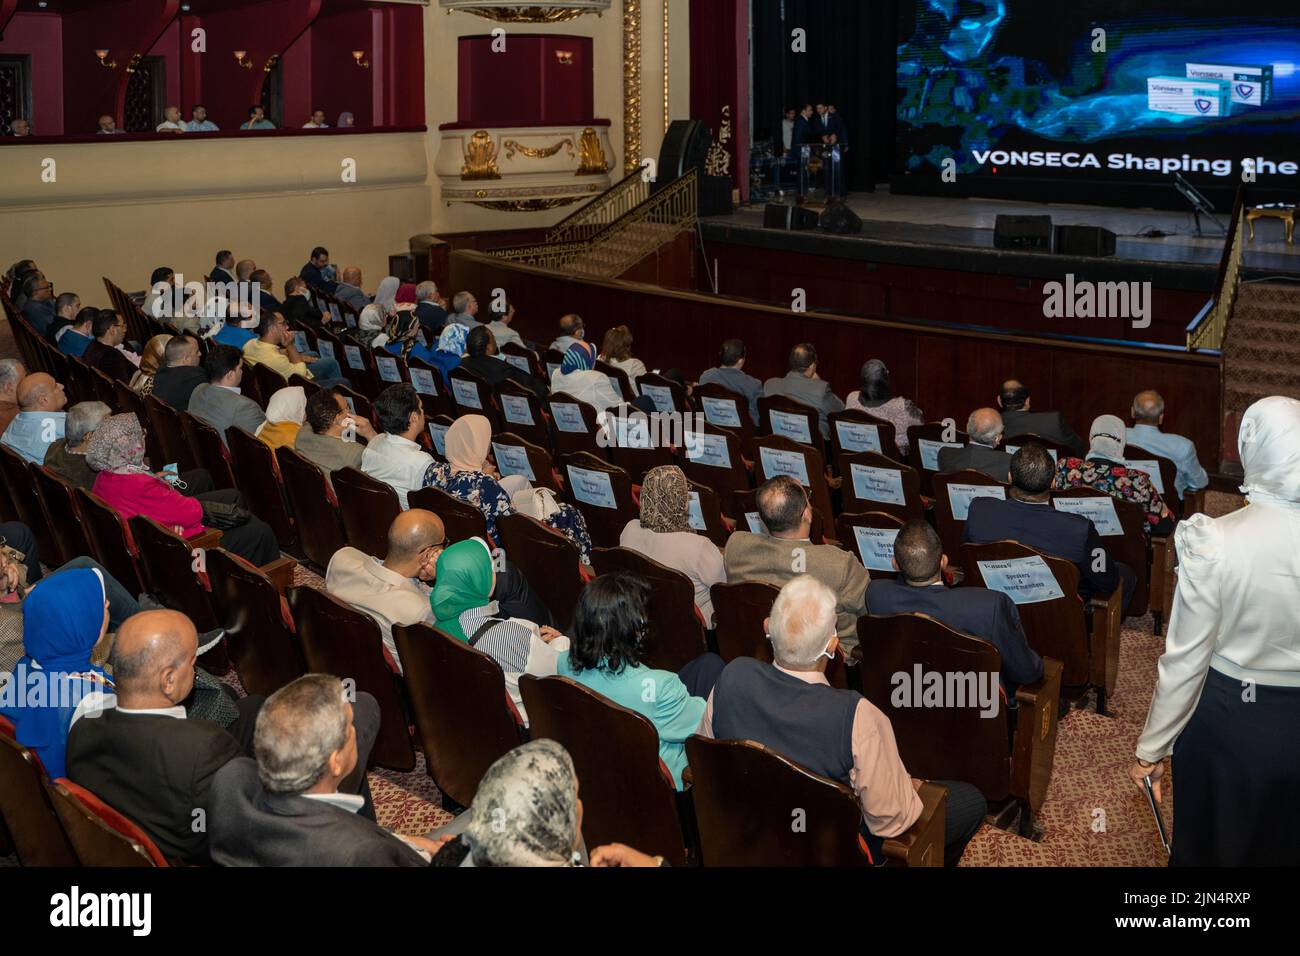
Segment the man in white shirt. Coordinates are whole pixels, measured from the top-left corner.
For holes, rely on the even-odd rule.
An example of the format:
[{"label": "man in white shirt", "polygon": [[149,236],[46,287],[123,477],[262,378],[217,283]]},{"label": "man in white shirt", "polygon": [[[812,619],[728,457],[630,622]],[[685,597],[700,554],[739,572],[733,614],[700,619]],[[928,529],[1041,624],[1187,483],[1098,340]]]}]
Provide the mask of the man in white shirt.
[{"label": "man in white shirt", "polygon": [[1161,431],[1159,426],[1163,423],[1165,404],[1159,393],[1152,389],[1138,393],[1133,402],[1132,413],[1135,424],[1126,430],[1126,444],[1133,445],[1171,460],[1177,467],[1175,492],[1180,499],[1188,492],[1202,489],[1208,486],[1208,476],[1199,462],[1195,445],[1186,437]]},{"label": "man in white shirt", "polygon": [[369,616],[380,626],[383,641],[400,671],[402,665],[392,634],[393,624],[436,623],[429,598],[437,560],[447,540],[443,523],[434,513],[420,509],[411,509],[398,516],[388,530],[388,551],[383,561],[351,547],[342,548],[334,554],[327,569],[326,590]]},{"label": "man in white shirt", "polygon": [[325,114],[323,110],[317,109],[313,111],[310,121],[305,124],[302,128],[307,129],[318,129],[329,128],[325,120]]},{"label": "man in white shirt", "polygon": [[186,126],[181,121],[181,113],[178,107],[174,106],[167,106],[164,111],[164,121],[156,127],[156,132],[165,133],[184,134],[187,130]]},{"label": "man in white shirt", "polygon": [[550,344],[550,348],[563,353],[575,342],[584,340],[585,335],[583,319],[578,314],[567,314],[560,319],[559,323],[560,335]]},{"label": "man in white shirt", "polygon": [[384,433],[369,443],[362,457],[361,466],[363,472],[394,487],[404,511],[408,506],[407,494],[426,485],[425,476],[434,463],[434,458],[422,449],[417,440],[426,427],[426,419],[418,394],[409,383],[391,385],[385,389],[373,405]]}]

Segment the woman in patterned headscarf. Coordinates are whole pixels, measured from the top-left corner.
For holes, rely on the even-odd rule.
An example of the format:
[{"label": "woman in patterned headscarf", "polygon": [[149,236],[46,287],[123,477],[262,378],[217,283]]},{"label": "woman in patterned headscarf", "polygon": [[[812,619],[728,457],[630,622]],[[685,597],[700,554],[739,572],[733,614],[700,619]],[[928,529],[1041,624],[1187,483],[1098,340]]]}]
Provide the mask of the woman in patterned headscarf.
[{"label": "woman in patterned headscarf", "polygon": [[521,745],[497,760],[482,777],[470,811],[472,817],[466,832],[473,866],[572,866],[576,862],[581,822],[581,803],[578,797],[578,783],[572,760],[565,749],[554,740],[542,739]]},{"label": "woman in patterned headscarf", "polygon": [[712,626],[713,614],[710,593],[712,584],[727,582],[722,553],[711,540],[693,530],[690,519],[691,500],[689,484],[680,467],[670,465],[653,468],[647,474],[641,488],[640,517],[629,522],[620,536],[620,546],[639,552],[657,562],[687,575],[694,585],[696,605],[708,625]]},{"label": "woman in patterned headscarf", "polygon": [[162,367],[165,348],[172,337],[169,333],[153,336],[147,343],[142,354],[139,369],[132,378],[130,388],[142,397],[152,393],[156,373]]},{"label": "woman in patterned headscarf", "polygon": [[454,323],[450,323],[443,328],[437,342],[436,348],[432,353],[430,364],[438,368],[442,376],[444,388],[450,389],[449,372],[460,365],[466,349],[467,327]]}]

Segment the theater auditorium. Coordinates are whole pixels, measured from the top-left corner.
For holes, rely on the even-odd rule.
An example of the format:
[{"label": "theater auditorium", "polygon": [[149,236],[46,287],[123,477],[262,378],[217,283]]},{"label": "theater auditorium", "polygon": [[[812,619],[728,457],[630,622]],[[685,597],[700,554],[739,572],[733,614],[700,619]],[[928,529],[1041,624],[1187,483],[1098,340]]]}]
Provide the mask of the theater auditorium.
[{"label": "theater auditorium", "polygon": [[[0,868],[198,868],[221,895],[228,867],[552,867],[768,870],[779,868],[1030,870],[1278,866],[1300,861],[1300,285],[1300,15],[1281,0],[1116,3],[1097,0],[0,0]],[[183,892],[157,873],[132,887]]]}]

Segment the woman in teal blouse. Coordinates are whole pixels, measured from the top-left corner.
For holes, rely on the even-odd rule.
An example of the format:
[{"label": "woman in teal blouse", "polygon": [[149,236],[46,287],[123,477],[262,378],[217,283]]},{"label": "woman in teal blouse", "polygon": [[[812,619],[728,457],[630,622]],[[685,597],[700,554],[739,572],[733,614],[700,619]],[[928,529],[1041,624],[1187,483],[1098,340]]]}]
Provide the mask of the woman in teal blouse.
[{"label": "woman in teal blouse", "polygon": [[638,712],[651,721],[659,734],[659,754],[679,791],[682,787],[682,773],[687,764],[684,746],[686,739],[697,732],[706,708],[706,700],[724,664],[716,654],[706,654],[687,664],[679,674],[647,667],[640,662],[647,626],[647,610],[652,591],[645,580],[620,571],[598,577],[585,587],[575,609],[570,650],[559,655],[556,674],[570,678],[619,705]]}]

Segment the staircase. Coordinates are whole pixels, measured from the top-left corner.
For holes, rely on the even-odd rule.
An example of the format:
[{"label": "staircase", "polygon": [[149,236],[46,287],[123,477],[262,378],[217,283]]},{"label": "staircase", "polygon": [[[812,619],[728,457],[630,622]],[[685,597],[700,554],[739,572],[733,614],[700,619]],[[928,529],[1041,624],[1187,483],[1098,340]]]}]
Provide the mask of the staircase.
[{"label": "staircase", "polygon": [[651,195],[639,169],[555,226],[541,245],[490,250],[490,254],[508,260],[570,274],[598,278],[617,278],[684,232],[694,228],[698,217],[698,174],[693,169]]},{"label": "staircase", "polygon": [[1240,285],[1223,345],[1224,417],[1242,413],[1255,401],[1275,394],[1300,399],[1300,284],[1246,282]]}]

